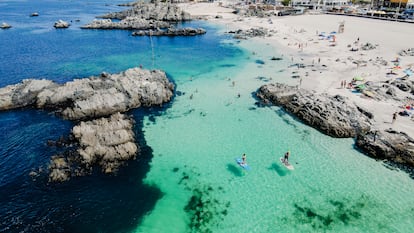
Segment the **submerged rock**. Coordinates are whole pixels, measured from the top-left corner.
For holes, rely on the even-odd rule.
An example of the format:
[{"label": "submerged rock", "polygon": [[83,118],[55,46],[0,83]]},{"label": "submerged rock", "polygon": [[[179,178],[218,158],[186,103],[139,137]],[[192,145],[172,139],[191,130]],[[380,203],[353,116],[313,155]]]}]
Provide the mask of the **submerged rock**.
[{"label": "submerged rock", "polygon": [[271,103],[282,107],[288,112],[294,115],[307,124],[330,136],[342,138],[350,137],[354,137],[360,132],[365,132],[369,131],[371,125],[367,114],[361,111],[356,105],[349,102],[346,97],[338,95],[334,96],[330,96],[326,94],[317,94],[303,90],[299,90],[295,87],[277,83],[275,84],[268,84],[260,87],[256,95],[261,99],[267,103]]},{"label": "submerged rock", "polygon": [[68,162],[66,158],[65,157],[57,156],[52,156],[49,166],[49,181],[56,182],[63,182],[69,180],[71,175],[71,170]]}]

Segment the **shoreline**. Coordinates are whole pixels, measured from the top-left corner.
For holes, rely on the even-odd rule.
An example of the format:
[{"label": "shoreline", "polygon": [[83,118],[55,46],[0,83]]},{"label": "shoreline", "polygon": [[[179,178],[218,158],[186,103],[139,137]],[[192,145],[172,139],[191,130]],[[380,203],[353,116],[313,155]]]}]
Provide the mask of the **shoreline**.
[{"label": "shoreline", "polygon": [[[393,121],[393,113],[404,111],[406,106],[414,104],[413,91],[403,91],[400,82],[405,79],[409,81],[410,77],[406,76],[405,71],[414,68],[414,56],[400,56],[399,51],[410,49],[410,44],[414,39],[414,35],[407,33],[414,25],[396,22],[334,15],[305,15],[281,17],[275,16],[261,18],[254,16],[241,16],[232,13],[234,9],[222,7],[215,3],[197,3],[195,4],[181,4],[181,7],[195,18],[200,18],[223,26],[223,33],[258,29],[267,32],[267,36],[247,36],[247,40],[270,46],[281,54],[283,59],[291,64],[279,75],[288,77],[285,84],[296,83],[297,88],[318,94],[339,95],[345,97],[348,104],[354,104],[372,114],[371,127],[370,133],[389,131],[394,131],[414,139],[414,127],[412,115],[408,116],[399,116]],[[408,142],[404,145],[405,149],[396,151],[396,157],[401,153],[411,153],[412,142]],[[369,85],[365,91],[356,91],[355,87],[360,84]],[[354,88],[347,87],[355,77],[363,81],[354,82]],[[338,33],[341,22],[344,26],[344,33]],[[375,140],[371,140],[371,146],[377,146]],[[331,37],[321,37],[322,32]],[[252,48],[245,48],[251,52],[256,53]],[[373,154],[365,151],[368,155],[378,158]],[[411,114],[412,108],[406,111]],[[413,160],[409,154],[409,161]]]}]

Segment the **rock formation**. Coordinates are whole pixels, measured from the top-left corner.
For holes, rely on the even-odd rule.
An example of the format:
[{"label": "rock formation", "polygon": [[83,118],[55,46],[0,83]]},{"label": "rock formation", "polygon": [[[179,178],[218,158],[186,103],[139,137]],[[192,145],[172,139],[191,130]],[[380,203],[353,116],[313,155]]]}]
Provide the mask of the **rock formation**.
[{"label": "rock formation", "polygon": [[99,18],[113,19],[117,19],[121,20],[128,17],[139,17],[148,20],[153,19],[159,21],[177,22],[182,21],[187,21],[191,20],[191,15],[183,10],[175,4],[168,2],[162,3],[164,2],[146,3],[140,2],[136,2],[130,5],[133,7],[124,11],[114,13],[110,13],[102,16]]},{"label": "rock formation", "polygon": [[[272,104],[283,107],[286,111],[297,117],[305,123],[315,128],[328,135],[335,137],[356,137],[356,147],[369,156],[378,159],[385,159],[398,166],[406,166],[411,169],[406,169],[414,176],[414,144],[414,140],[403,132],[397,132],[391,129],[385,130],[372,130],[370,119],[374,118],[373,114],[362,108],[346,100],[346,98],[339,95],[331,96],[324,94],[317,94],[302,90],[298,90],[296,87],[288,86],[284,84],[277,83],[261,86],[256,95],[266,104]],[[390,88],[387,86],[380,86],[372,83],[367,86],[377,93],[383,92],[383,88]],[[384,98],[391,95],[388,91],[378,98]]]},{"label": "rock formation", "polygon": [[407,165],[414,168],[414,140],[406,134],[402,132],[398,132],[391,129],[382,131],[371,131],[365,134],[359,134],[356,140],[356,146],[371,157],[379,159],[386,159],[394,162],[400,164]]},{"label": "rock formation", "polygon": [[[169,28],[172,23],[191,20],[190,14],[185,12],[180,8],[174,4],[170,3],[162,3],[158,2],[154,3],[148,3],[136,2],[127,5],[133,7],[129,9],[121,12],[112,13],[99,17],[103,20],[95,20],[92,22],[81,27],[84,29],[111,29],[144,30],[162,28]],[[110,19],[116,19],[121,21],[113,21]]]},{"label": "rock formation", "polygon": [[139,149],[135,142],[133,130],[133,120],[120,113],[143,106],[161,105],[171,100],[175,86],[167,78],[165,73],[159,70],[145,70],[138,68],[132,68],[118,74],[103,73],[98,77],[94,77],[73,80],[64,84],[58,84],[48,80],[39,80],[27,79],[21,83],[0,88],[0,110],[6,110],[27,107],[31,107],[54,110],[66,119],[75,120],[79,123],[73,128],[70,137],[73,142],[55,144],[63,146],[67,145],[68,150],[64,154],[53,156],[49,166],[49,181],[65,181],[71,177],[89,173],[93,166],[100,165],[105,173],[115,172],[121,164],[128,160],[135,158]]},{"label": "rock formation", "polygon": [[54,25],[55,28],[67,28],[71,25],[67,22],[62,20],[59,20],[55,22]]},{"label": "rock formation", "polygon": [[134,32],[133,31],[132,36],[192,36],[205,34],[206,32],[204,29],[200,28],[195,29],[193,28],[179,28],[177,29],[173,28],[169,28],[165,30],[156,29],[158,30],[148,30],[142,31],[144,30]]},{"label": "rock formation", "polygon": [[118,170],[119,166],[123,164],[124,162],[135,158],[139,148],[135,143],[135,139],[133,131],[133,119],[129,118],[123,114],[117,113],[107,118],[101,118],[89,121],[81,122],[72,128],[72,135],[78,145],[77,149],[68,156],[53,156],[49,166],[50,171],[49,178],[50,181],[65,181],[74,176],[82,175],[91,171],[93,166],[100,166],[105,173],[112,173]]},{"label": "rock formation", "polygon": [[157,70],[150,71],[137,68],[133,68],[118,74],[108,74],[104,73],[99,77],[93,77],[85,79],[78,79],[59,85],[51,81],[45,80],[34,80],[28,79],[19,84],[8,86],[0,89],[0,110],[12,109],[30,106],[38,108],[48,108],[57,110],[64,118],[74,120],[87,119],[110,115],[119,112],[124,112],[142,106],[161,105],[170,100],[173,95],[173,84],[169,82],[164,72]]},{"label": "rock formation", "polygon": [[367,113],[345,99],[347,98],[339,95],[334,96],[330,96],[326,94],[317,94],[303,90],[298,90],[296,87],[288,86],[284,84],[277,83],[261,86],[257,93],[257,96],[264,101],[268,103],[270,102],[276,105],[281,106],[288,112],[294,115],[307,124],[330,136],[342,138],[350,137],[354,137],[360,132],[368,132],[370,129],[370,121]]},{"label": "rock formation", "polygon": [[234,39],[246,39],[254,37],[265,37],[269,35],[267,29],[260,27],[258,28],[253,28],[246,30],[242,30],[240,29],[236,31],[230,31],[227,33],[234,34]]},{"label": "rock formation", "polygon": [[8,24],[3,22],[0,27],[2,29],[8,29],[12,27],[12,26]]},{"label": "rock formation", "polygon": [[81,27],[83,29],[112,29],[133,30],[144,30],[160,28],[166,28],[170,26],[170,23],[162,21],[150,20],[143,19],[138,17],[127,17],[118,22],[114,22],[110,19],[93,20],[92,22]]}]

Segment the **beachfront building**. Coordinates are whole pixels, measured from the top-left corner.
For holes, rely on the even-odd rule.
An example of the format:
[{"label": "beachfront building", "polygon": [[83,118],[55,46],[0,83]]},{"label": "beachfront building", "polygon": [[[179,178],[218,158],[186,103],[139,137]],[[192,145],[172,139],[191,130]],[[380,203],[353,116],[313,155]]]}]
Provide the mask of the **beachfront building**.
[{"label": "beachfront building", "polygon": [[291,2],[293,7],[302,6],[300,7],[305,7],[311,9],[321,9],[328,10],[339,9],[344,6],[348,5],[350,1],[348,0],[292,0]]},{"label": "beachfront building", "polygon": [[408,0],[407,5],[406,3],[406,8],[404,9],[413,9],[414,11],[414,0]]},{"label": "beachfront building", "polygon": [[411,1],[409,0],[406,5],[406,9],[414,9],[414,0]]},{"label": "beachfront building", "polygon": [[384,0],[383,7],[395,8],[399,7],[397,8],[405,8],[405,7],[407,4],[408,0]]}]

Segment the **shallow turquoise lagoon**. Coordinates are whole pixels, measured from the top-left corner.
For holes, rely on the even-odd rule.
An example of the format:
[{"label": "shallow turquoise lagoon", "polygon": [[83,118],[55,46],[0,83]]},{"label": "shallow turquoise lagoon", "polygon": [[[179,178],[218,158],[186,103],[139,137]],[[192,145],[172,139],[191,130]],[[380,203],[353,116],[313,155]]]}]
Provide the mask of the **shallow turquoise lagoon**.
[{"label": "shallow turquoise lagoon", "polygon": [[[104,72],[119,72],[128,68],[141,65],[145,68],[157,68],[165,70],[176,86],[177,94],[172,103],[160,109],[130,111],[137,121],[136,135],[143,152],[136,161],[132,161],[115,176],[106,176],[97,172],[88,177],[74,179],[65,184],[48,185],[46,171],[34,180],[28,175],[31,170],[46,169],[50,157],[62,149],[46,147],[46,142],[68,134],[73,124],[44,111],[31,110],[0,112],[0,207],[0,232],[178,232],[260,232],[414,232],[414,183],[406,173],[388,168],[381,162],[369,158],[353,149],[353,139],[332,139],[301,123],[277,107],[258,107],[253,94],[261,85],[276,81],[297,84],[284,70],[289,64],[289,60],[271,61],[271,56],[281,56],[275,48],[247,41],[234,41],[215,26],[197,21],[187,24],[195,27],[202,26],[208,29],[207,35],[188,38],[132,38],[129,31],[110,31],[82,30],[78,27],[104,12],[120,10],[115,4],[122,1],[105,1],[49,0],[45,1],[5,1],[0,3],[0,19],[14,26],[10,30],[0,30],[1,55],[3,59],[0,65],[0,86],[16,83],[26,78],[46,78],[61,82]],[[278,160],[287,150],[291,151],[291,162],[296,170],[288,171]],[[51,25],[60,18],[74,21],[68,30],[55,30]],[[244,171],[234,161],[244,153],[252,170]],[[28,16],[34,11],[41,13],[37,19]]]},{"label": "shallow turquoise lagoon", "polygon": [[[186,94],[176,97],[171,107],[159,116],[148,118],[144,121],[145,138],[153,150],[151,168],[145,179],[145,183],[158,186],[165,195],[157,203],[154,210],[145,217],[142,225],[138,227],[136,232],[329,232],[414,232],[414,190],[413,181],[406,173],[388,169],[380,162],[369,158],[353,149],[353,139],[334,139],[320,133],[314,129],[304,125],[277,107],[258,107],[252,95],[260,85],[274,81],[282,81],[295,84],[287,75],[278,71],[286,67],[288,61],[276,62],[269,59],[278,52],[266,45],[260,45],[249,42],[242,42],[241,46],[247,50],[244,58],[240,58],[234,67],[218,68],[210,72],[204,73],[191,80],[181,77],[176,79],[184,80],[177,85],[177,90]],[[291,151],[290,161],[296,169],[290,172],[278,160],[287,150]],[[243,154],[247,153],[247,161],[252,170],[245,171],[235,163],[235,159]],[[265,64],[258,64],[256,60],[263,60]]]}]

